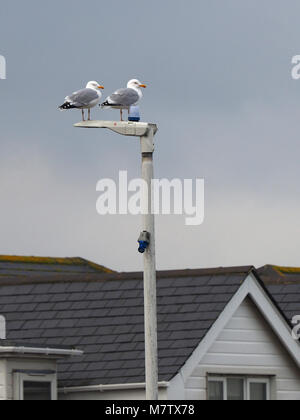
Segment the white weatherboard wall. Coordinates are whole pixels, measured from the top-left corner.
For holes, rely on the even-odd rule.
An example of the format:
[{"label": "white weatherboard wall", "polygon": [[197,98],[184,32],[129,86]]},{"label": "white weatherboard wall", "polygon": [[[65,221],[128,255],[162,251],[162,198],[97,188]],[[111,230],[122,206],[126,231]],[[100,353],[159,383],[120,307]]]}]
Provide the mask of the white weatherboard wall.
[{"label": "white weatherboard wall", "polygon": [[285,400],[300,400],[300,371],[261,314],[250,298],[246,298],[217,338],[201,361],[184,384],[185,392],[185,399],[207,399],[207,374],[214,374],[260,375],[273,377],[271,383],[272,399]]}]

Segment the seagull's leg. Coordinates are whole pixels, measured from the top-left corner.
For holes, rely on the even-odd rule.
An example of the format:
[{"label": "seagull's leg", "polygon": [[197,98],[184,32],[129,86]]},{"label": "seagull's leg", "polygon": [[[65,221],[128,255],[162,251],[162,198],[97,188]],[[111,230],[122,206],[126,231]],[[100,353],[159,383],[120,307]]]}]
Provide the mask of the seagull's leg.
[{"label": "seagull's leg", "polygon": [[88,112],[88,119],[90,122],[91,118],[91,110],[89,107]]},{"label": "seagull's leg", "polygon": [[84,111],[82,108],[82,121],[85,121],[85,118]]},{"label": "seagull's leg", "polygon": [[120,111],[121,121],[123,121],[123,111],[121,108]]}]

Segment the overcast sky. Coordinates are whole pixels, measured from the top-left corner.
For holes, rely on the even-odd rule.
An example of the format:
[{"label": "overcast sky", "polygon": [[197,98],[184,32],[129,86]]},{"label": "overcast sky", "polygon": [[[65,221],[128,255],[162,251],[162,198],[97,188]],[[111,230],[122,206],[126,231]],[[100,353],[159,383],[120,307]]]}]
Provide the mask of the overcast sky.
[{"label": "overcast sky", "polygon": [[[57,1],[45,2],[30,0],[23,2],[13,0],[1,3],[0,28],[0,53],[7,59],[7,80],[0,80],[0,118],[1,122],[0,167],[1,216],[0,221],[1,254],[55,256],[80,256],[120,271],[142,270],[142,257],[137,254],[137,238],[140,232],[141,218],[131,216],[98,216],[95,209],[97,181],[102,178],[117,179],[119,170],[128,169],[130,179],[140,175],[139,143],[103,130],[79,130],[72,127],[81,118],[79,110],[62,113],[57,110],[66,95],[84,86],[91,79],[105,85],[105,95],[124,85],[134,76],[148,84],[142,104],[143,120],[155,122],[159,125],[155,158],[155,173],[157,178],[204,178],[206,189],[205,201],[206,215],[204,224],[198,227],[186,227],[182,216],[157,216],[157,261],[159,269],[208,267],[250,264],[260,266],[268,263],[299,266],[300,230],[299,212],[300,198],[300,83],[291,79],[291,57],[300,53],[300,4],[298,0],[277,1],[271,0],[165,0]],[[118,118],[118,113],[111,110],[92,110],[92,117],[99,119]]]}]

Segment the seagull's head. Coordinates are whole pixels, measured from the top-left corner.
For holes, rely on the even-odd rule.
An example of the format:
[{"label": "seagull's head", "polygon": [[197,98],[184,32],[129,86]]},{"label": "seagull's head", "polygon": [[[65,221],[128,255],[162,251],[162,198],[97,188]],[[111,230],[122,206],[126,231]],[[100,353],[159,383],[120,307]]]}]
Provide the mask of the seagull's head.
[{"label": "seagull's head", "polygon": [[86,88],[95,89],[95,90],[104,89],[104,87],[97,82],[95,81],[91,81],[87,84]]},{"label": "seagull's head", "polygon": [[129,81],[127,85],[128,88],[137,89],[144,88],[148,87],[146,85],[142,83],[138,80],[137,79],[133,79]]}]

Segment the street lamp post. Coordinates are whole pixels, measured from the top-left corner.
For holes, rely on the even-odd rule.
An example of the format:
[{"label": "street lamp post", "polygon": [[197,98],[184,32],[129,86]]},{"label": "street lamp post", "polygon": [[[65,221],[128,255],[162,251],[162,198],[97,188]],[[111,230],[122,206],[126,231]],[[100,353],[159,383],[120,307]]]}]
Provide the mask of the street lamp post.
[{"label": "street lamp post", "polygon": [[104,128],[109,129],[121,135],[139,137],[141,142],[142,168],[142,178],[147,186],[143,192],[143,199],[142,208],[145,209],[143,217],[143,231],[149,235],[149,244],[144,253],[144,308],[145,330],[145,361],[146,383],[146,400],[158,400],[158,358],[157,335],[157,310],[156,277],[155,240],[155,222],[154,215],[152,211],[152,180],[154,176],[153,164],[154,142],[154,137],[157,131],[157,126],[154,124],[136,122],[95,121],[86,121],[75,124],[75,127],[84,128]]}]

